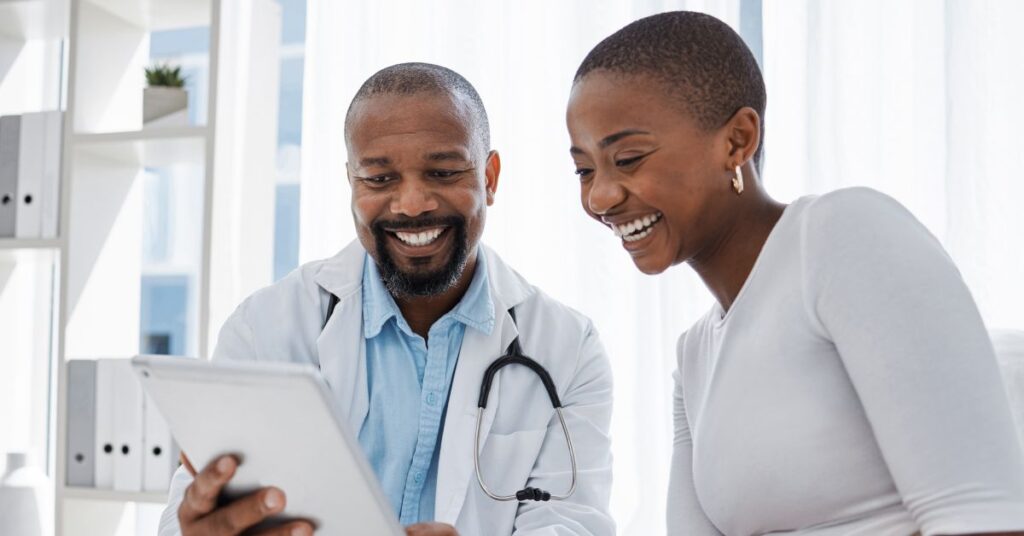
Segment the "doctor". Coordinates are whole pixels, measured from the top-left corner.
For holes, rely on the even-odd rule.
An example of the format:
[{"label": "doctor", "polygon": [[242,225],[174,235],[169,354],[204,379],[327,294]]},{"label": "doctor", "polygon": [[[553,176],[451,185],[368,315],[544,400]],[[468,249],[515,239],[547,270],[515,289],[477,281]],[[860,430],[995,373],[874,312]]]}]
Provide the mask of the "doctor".
[{"label": "doctor", "polygon": [[[608,507],[611,478],[610,442],[611,380],[608,361],[591,321],[533,287],[479,240],[499,182],[500,158],[490,147],[487,116],[476,90],[462,77],[449,69],[429,64],[400,64],[383,69],[365,82],[349,107],[345,128],[353,213],[358,239],[330,259],[309,263],[244,301],[222,327],[214,360],[292,361],[318,365],[344,412],[398,517],[410,535],[614,535]],[[474,477],[473,451],[477,403],[484,371],[518,336],[523,352],[548,369],[560,397],[575,448],[579,478],[575,493],[562,502],[500,502],[487,496]],[[489,489],[503,495],[531,486],[559,493],[569,487],[571,466],[562,429],[540,380],[527,368],[512,366],[498,371],[482,421],[480,465]],[[286,507],[284,492],[270,486],[219,509],[215,499],[238,465],[235,459],[225,456],[197,472],[179,468],[172,481],[169,504],[161,521],[160,535],[237,534]],[[267,534],[311,534],[311,526],[298,521]]]}]

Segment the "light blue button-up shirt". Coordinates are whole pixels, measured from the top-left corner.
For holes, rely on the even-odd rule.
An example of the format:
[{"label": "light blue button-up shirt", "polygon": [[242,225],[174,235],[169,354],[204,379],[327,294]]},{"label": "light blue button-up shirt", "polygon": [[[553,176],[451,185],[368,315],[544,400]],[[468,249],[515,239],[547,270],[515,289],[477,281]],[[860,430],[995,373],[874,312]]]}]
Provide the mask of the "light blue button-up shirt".
[{"label": "light blue button-up shirt", "polygon": [[401,523],[405,525],[434,519],[438,459],[448,395],[466,327],[490,334],[495,324],[494,308],[490,293],[484,255],[478,254],[474,278],[461,301],[430,327],[427,341],[412,331],[383,283],[378,269],[371,257],[366,258],[362,283],[363,324],[366,349],[369,409],[358,439]]}]

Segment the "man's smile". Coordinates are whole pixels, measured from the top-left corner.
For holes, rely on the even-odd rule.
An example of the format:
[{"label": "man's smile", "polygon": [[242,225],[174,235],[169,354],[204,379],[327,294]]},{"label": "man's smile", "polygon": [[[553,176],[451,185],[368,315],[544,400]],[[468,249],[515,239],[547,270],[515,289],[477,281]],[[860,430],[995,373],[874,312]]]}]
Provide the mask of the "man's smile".
[{"label": "man's smile", "polygon": [[452,241],[448,239],[451,234],[452,227],[448,225],[400,230],[384,229],[391,249],[399,256],[408,259],[421,259],[435,256],[451,249]]}]

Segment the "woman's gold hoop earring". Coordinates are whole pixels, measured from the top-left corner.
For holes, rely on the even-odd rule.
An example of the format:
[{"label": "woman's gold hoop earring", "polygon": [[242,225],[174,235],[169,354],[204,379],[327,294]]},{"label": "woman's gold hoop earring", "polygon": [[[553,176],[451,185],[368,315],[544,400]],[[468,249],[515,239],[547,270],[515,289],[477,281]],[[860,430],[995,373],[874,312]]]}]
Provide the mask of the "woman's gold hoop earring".
[{"label": "woman's gold hoop earring", "polygon": [[735,168],[735,175],[732,179],[732,188],[736,191],[737,195],[741,194],[744,190],[744,180],[742,171],[741,166],[737,165]]}]

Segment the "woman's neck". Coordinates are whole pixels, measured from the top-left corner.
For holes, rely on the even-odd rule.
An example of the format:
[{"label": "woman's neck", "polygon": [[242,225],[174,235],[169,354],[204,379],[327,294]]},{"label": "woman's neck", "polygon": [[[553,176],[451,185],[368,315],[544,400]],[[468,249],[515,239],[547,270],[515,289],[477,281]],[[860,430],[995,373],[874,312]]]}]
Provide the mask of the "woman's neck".
[{"label": "woman's neck", "polygon": [[782,215],[786,205],[771,199],[758,183],[750,184],[738,201],[736,214],[711,245],[688,262],[698,274],[724,311],[728,311],[736,300],[772,230]]}]

